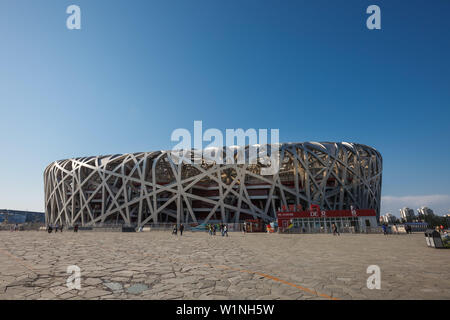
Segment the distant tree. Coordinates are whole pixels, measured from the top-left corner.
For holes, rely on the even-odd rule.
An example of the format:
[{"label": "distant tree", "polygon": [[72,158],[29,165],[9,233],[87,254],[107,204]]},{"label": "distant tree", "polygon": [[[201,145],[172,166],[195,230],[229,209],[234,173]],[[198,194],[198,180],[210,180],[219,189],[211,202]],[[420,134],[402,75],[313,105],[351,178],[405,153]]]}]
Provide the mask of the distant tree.
[{"label": "distant tree", "polygon": [[447,221],[447,220],[445,217],[436,215],[434,214],[427,214],[429,215],[425,215],[424,220],[430,227],[434,228],[437,226],[443,225],[445,229],[449,227]]}]

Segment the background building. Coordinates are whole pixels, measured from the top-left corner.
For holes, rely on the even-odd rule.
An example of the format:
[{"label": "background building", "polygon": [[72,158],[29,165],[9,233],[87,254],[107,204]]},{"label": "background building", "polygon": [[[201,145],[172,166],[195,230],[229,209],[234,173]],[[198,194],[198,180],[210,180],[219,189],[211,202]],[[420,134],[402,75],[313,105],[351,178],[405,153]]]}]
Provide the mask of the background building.
[{"label": "background building", "polygon": [[386,213],[385,215],[381,216],[380,221],[380,222],[388,224],[392,224],[397,223],[398,218],[390,213]]},{"label": "background building", "polygon": [[415,218],[414,210],[407,207],[400,209],[400,216],[403,222],[413,222]]},{"label": "background building", "polygon": [[427,207],[422,207],[418,209],[417,208],[418,214],[418,216],[419,220],[424,221],[427,216],[433,216],[434,214],[433,210]]},{"label": "background building", "polygon": [[42,212],[23,211],[17,210],[0,209],[0,223],[6,223],[11,224],[31,222],[44,223],[45,221],[45,214]]},{"label": "background building", "polygon": [[[272,175],[262,175],[260,171],[268,165],[264,158],[256,164],[217,164],[204,161],[199,164],[173,163],[170,151],[145,152],[129,154],[77,158],[57,161],[49,165],[44,171],[45,209],[47,223],[93,225],[99,225],[115,223],[137,226],[153,223],[167,222],[186,223],[205,223],[212,220],[227,222],[240,222],[246,219],[260,219],[267,222],[276,220],[278,212],[282,206],[296,205],[307,209],[313,204],[324,210],[350,210],[352,205],[355,209],[375,209],[377,221],[379,217],[382,171],[382,159],[380,153],[371,147],[355,143],[307,142],[303,143],[286,143],[279,146],[280,171]],[[243,153],[248,154],[248,146],[243,149]],[[266,146],[270,155],[272,146]],[[188,156],[193,157],[193,152]]]}]

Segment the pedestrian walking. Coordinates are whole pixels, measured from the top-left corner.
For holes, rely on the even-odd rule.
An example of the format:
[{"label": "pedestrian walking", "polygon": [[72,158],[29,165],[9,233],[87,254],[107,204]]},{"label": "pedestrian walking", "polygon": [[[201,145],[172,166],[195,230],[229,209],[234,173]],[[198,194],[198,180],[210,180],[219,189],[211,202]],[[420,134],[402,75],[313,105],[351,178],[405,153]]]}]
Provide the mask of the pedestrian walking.
[{"label": "pedestrian walking", "polygon": [[387,235],[387,227],[384,223],[382,226],[382,228],[384,235]]},{"label": "pedestrian walking", "polygon": [[78,228],[79,228],[78,224],[75,224],[74,227],[74,232],[78,233],[76,232],[78,232]]},{"label": "pedestrian walking", "polygon": [[184,229],[184,225],[182,223],[180,226],[180,235],[181,237]]},{"label": "pedestrian walking", "polygon": [[213,235],[216,235],[216,224],[213,224]]},{"label": "pedestrian walking", "polygon": [[172,234],[177,235],[177,230],[178,232],[177,227],[177,226],[178,225],[174,224],[172,232]]},{"label": "pedestrian walking", "polygon": [[223,226],[223,235],[227,235],[225,236],[228,237],[228,228],[226,224]]},{"label": "pedestrian walking", "polygon": [[63,230],[63,225],[61,225],[60,227],[60,231],[62,234]]},{"label": "pedestrian walking", "polygon": [[340,236],[340,234],[337,227],[335,223],[333,223],[332,226],[333,235],[335,236],[336,235]]}]

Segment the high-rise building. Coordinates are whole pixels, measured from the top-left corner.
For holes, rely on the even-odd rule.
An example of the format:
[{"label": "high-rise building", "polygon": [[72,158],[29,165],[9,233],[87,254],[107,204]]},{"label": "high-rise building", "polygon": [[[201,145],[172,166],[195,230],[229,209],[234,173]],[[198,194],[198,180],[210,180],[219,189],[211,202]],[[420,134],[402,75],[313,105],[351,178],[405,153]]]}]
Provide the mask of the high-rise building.
[{"label": "high-rise building", "polygon": [[413,221],[415,217],[414,210],[407,207],[403,207],[405,208],[400,209],[400,216],[403,222],[411,222]]},{"label": "high-rise building", "polygon": [[419,218],[423,218],[422,219],[427,216],[431,216],[435,214],[434,213],[433,210],[427,207],[420,207],[422,208],[417,209]]},{"label": "high-rise building", "polygon": [[393,215],[390,213],[386,213],[386,214],[382,216],[380,220],[382,221],[379,221],[385,223],[389,224],[392,224],[396,222],[397,218]]}]

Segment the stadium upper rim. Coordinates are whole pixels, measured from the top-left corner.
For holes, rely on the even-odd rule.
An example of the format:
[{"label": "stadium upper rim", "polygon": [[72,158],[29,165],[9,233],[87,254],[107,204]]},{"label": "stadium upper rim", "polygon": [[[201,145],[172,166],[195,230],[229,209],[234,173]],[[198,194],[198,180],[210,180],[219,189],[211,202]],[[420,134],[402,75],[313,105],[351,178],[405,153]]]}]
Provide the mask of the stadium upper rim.
[{"label": "stadium upper rim", "polygon": [[[274,146],[279,148],[280,150],[288,147],[299,146],[309,147],[318,151],[328,153],[333,153],[339,150],[339,145],[346,147],[350,151],[358,153],[357,147],[367,150],[369,150],[375,153],[381,158],[380,152],[376,149],[370,146],[364,144],[351,142],[331,142],[327,141],[323,142],[308,141],[306,142],[292,142],[273,144],[267,144],[259,145],[261,144],[240,146],[238,145],[226,146],[222,148],[225,155],[225,153],[227,148],[243,149],[247,149],[252,146],[259,147],[268,147],[268,153],[270,156],[271,150]],[[149,153],[167,153],[180,151],[182,150],[159,150],[155,151],[145,151],[125,153],[108,154],[93,156],[76,157],[56,160],[49,164],[46,169],[52,166],[56,163],[69,160],[74,160],[85,161],[97,158],[100,159],[116,160],[121,157],[131,155],[139,155]],[[220,150],[220,148],[214,147],[203,148],[202,151],[211,149]],[[193,153],[198,150],[193,148],[189,150]]]}]

